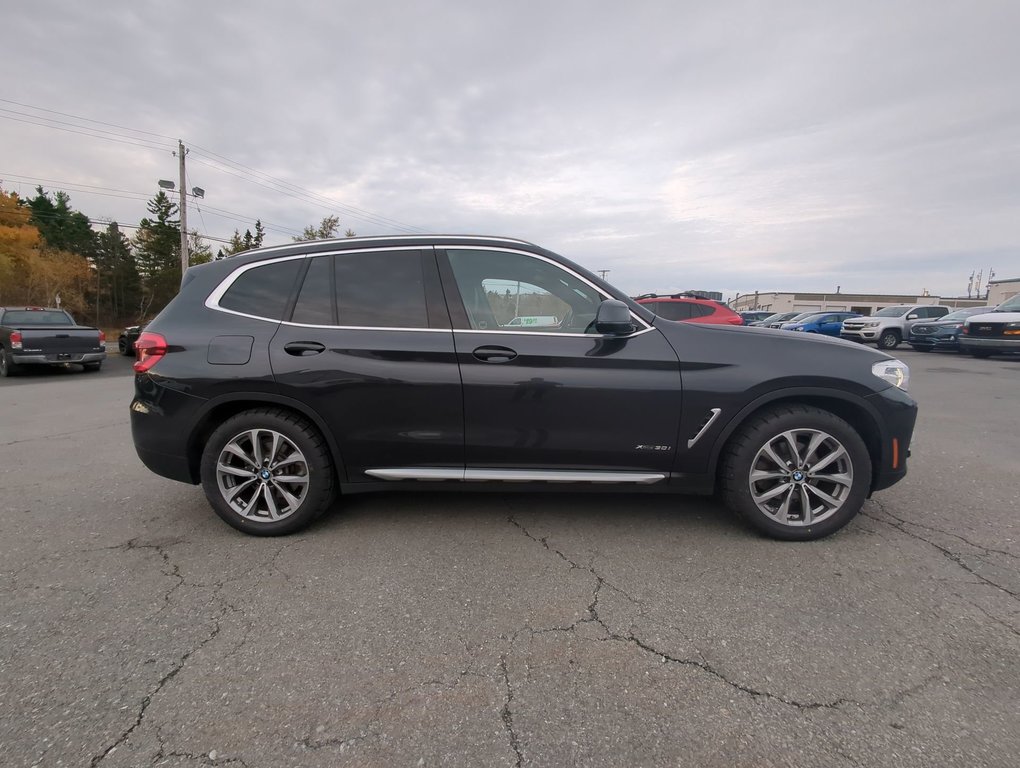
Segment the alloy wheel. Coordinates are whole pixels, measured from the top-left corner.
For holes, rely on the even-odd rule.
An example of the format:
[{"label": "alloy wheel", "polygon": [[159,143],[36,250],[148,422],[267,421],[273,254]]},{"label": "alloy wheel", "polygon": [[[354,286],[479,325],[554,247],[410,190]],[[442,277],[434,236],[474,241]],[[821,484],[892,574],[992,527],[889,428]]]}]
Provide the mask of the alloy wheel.
[{"label": "alloy wheel", "polygon": [[279,432],[269,429],[250,429],[237,435],[226,443],[217,459],[216,470],[217,485],[223,498],[232,510],[245,519],[254,522],[270,523],[285,519],[295,513],[304,501],[309,489],[309,470],[306,458],[294,442]]},{"label": "alloy wheel", "polygon": [[783,432],[768,440],[758,452],[751,466],[748,479],[752,499],[759,510],[772,520],[783,525],[799,527],[817,524],[827,519],[840,510],[853,488],[853,465],[847,450],[838,439],[823,431],[814,429],[795,429]]}]

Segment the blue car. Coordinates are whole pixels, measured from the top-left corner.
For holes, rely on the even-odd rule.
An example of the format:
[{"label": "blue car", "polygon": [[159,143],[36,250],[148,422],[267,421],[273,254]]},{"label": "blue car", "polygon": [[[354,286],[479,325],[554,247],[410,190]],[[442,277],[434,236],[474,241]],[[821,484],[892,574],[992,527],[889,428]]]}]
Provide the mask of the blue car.
[{"label": "blue car", "polygon": [[841,312],[818,312],[799,319],[793,322],[783,324],[780,329],[784,330],[823,334],[839,338],[843,321],[849,318],[860,317],[860,313],[843,311]]}]

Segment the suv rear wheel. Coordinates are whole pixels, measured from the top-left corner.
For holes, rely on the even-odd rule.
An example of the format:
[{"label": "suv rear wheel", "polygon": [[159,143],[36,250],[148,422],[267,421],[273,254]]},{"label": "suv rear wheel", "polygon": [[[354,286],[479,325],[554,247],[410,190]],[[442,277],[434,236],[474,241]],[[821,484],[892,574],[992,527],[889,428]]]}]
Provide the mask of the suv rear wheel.
[{"label": "suv rear wheel", "polygon": [[894,330],[885,330],[880,336],[876,345],[881,349],[895,349],[900,343],[901,339],[899,333]]},{"label": "suv rear wheel", "polygon": [[246,533],[257,535],[285,535],[306,527],[331,506],[335,497],[336,474],[328,449],[321,435],[309,422],[291,412],[274,408],[260,408],[246,411],[231,417],[213,432],[204,449],[200,466],[202,486],[213,509],[225,522]]},{"label": "suv rear wheel", "polygon": [[866,445],[854,428],[834,414],[812,406],[792,405],[765,410],[742,427],[724,453],[721,471],[721,491],[725,503],[750,525],[770,537],[787,540],[813,540],[829,535],[846,525],[859,511],[867,495],[871,480],[871,461]]}]

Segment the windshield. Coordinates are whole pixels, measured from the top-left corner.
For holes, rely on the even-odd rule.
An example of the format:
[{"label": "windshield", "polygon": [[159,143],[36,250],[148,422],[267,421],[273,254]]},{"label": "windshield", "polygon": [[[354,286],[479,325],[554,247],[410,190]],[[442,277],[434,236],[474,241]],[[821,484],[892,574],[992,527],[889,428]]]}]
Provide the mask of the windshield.
[{"label": "windshield", "polygon": [[979,307],[975,308],[967,308],[958,310],[946,315],[938,320],[939,322],[954,321],[960,322],[971,316],[991,312],[993,310],[989,307]]},{"label": "windshield", "polygon": [[1007,300],[996,307],[994,311],[997,312],[1020,312],[1020,294],[1017,294]]},{"label": "windshield", "polygon": [[910,308],[908,307],[898,307],[886,307],[872,314],[873,317],[899,317],[905,315]]}]

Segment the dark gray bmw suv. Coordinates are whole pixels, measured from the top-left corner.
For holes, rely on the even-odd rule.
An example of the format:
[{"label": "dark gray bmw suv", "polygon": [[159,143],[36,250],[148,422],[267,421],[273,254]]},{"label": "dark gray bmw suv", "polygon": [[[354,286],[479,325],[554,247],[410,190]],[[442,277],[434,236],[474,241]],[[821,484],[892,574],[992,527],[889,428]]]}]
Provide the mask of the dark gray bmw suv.
[{"label": "dark gray bmw suv", "polygon": [[180,293],[136,340],[136,393],[130,411],[137,454],[151,470],[170,479],[202,485],[213,508],[228,524],[249,534],[284,535],[308,525],[343,494],[386,489],[600,489],[709,494],[718,490],[726,504],[757,529],[775,538],[805,540],[826,536],[848,523],[869,495],[903,478],[917,406],[906,391],[908,367],[887,355],[850,342],[743,327],[699,325],[663,320],[576,264],[530,243],[502,237],[418,236],[317,241],[263,249],[189,269]]}]

